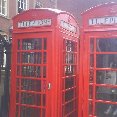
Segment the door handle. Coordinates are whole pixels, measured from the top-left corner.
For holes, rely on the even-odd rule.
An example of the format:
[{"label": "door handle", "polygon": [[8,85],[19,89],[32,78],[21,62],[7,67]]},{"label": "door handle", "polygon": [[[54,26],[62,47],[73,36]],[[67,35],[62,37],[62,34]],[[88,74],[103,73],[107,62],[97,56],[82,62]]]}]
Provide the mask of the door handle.
[{"label": "door handle", "polygon": [[51,83],[48,83],[48,90],[52,89],[51,88]]}]

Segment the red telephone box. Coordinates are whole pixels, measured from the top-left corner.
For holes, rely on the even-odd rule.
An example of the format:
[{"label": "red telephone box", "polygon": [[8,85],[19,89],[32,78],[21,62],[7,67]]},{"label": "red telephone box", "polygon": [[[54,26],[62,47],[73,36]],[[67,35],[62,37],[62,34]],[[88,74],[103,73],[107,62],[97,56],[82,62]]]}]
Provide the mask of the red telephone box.
[{"label": "red telephone box", "polygon": [[81,49],[82,53],[81,54],[83,59],[81,59],[82,63],[81,68],[83,68],[82,72],[83,74],[82,76],[84,85],[83,88],[84,93],[84,97],[83,102],[84,100],[83,107],[83,117],[117,117],[117,4],[113,3],[108,3],[110,4],[106,4],[95,7],[89,10],[88,10],[82,14],[83,18],[83,32],[81,45]]},{"label": "red telephone box", "polygon": [[48,9],[32,9],[34,10],[29,10],[21,13],[13,18],[13,22],[12,57],[11,80],[10,104],[10,117],[77,117],[78,106],[77,102],[78,98],[78,56],[78,45],[79,29],[76,21],[74,17],[70,14],[66,12],[58,10]]}]

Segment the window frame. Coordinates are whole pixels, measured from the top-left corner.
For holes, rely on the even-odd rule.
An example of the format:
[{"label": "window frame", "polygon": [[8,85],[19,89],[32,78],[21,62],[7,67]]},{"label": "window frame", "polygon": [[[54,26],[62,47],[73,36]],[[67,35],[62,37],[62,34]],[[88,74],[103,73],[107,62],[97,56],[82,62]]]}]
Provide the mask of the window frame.
[{"label": "window frame", "polygon": [[[1,0],[0,3],[0,15],[6,17],[8,14],[8,0]],[[5,2],[4,5],[3,7],[3,2]],[[3,14],[3,10],[4,8],[4,12]]]},{"label": "window frame", "polygon": [[[19,8],[23,10],[24,11],[29,9],[29,0],[23,0],[23,9],[22,7],[22,3],[21,5],[22,0],[17,0],[16,7],[16,13],[18,14],[22,12],[19,12]],[[20,6],[18,6],[18,2],[20,2]],[[25,1],[26,1],[26,2],[25,3]],[[25,5],[25,6],[24,7],[24,5]]]}]

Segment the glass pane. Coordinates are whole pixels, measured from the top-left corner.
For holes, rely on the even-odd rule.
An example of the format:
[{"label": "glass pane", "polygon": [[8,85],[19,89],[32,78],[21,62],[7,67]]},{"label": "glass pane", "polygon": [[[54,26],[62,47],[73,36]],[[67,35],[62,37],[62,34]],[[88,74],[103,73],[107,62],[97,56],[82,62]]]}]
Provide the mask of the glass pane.
[{"label": "glass pane", "polygon": [[97,44],[97,51],[102,52],[116,52],[117,50],[117,39],[105,38],[107,39],[102,38],[98,38],[100,39],[97,39],[96,43],[97,42],[96,46]]},{"label": "glass pane", "polygon": [[99,87],[100,86],[96,87],[96,99],[99,100],[103,100],[110,101],[117,102],[117,88],[103,87],[101,86]]},{"label": "glass pane", "polygon": [[74,89],[70,90],[69,90],[65,92],[65,102],[72,100],[74,97]]},{"label": "glass pane", "polygon": [[36,78],[41,77],[41,67],[39,66],[22,66],[22,76],[31,77],[38,77]]},{"label": "glass pane", "polygon": [[20,66],[17,66],[17,76],[21,75],[20,74]]},{"label": "glass pane", "polygon": [[94,67],[94,54],[91,54],[90,57],[90,67]]},{"label": "glass pane", "polygon": [[20,117],[41,117],[41,109],[37,108],[31,108],[23,106],[22,105],[20,112],[21,110],[20,114],[21,113]]},{"label": "glass pane", "polygon": [[19,90],[20,88],[20,79],[18,77],[16,80],[16,90]]},{"label": "glass pane", "polygon": [[99,84],[108,84],[117,85],[117,71],[103,70],[104,71],[100,70],[97,70],[96,73],[96,83]]},{"label": "glass pane", "polygon": [[20,50],[20,40],[18,40],[18,50]]},{"label": "glass pane", "polygon": [[75,74],[75,66],[71,65],[67,66],[64,67],[65,73],[65,75],[71,75]]},{"label": "glass pane", "polygon": [[93,113],[93,106],[92,102],[89,102],[89,114],[92,115]]},{"label": "glass pane", "polygon": [[89,99],[93,99],[93,86],[91,84],[89,87]]},{"label": "glass pane", "polygon": [[41,106],[41,94],[37,94],[27,93],[22,92],[24,93],[21,93],[21,104],[35,105],[40,106]]},{"label": "glass pane", "polygon": [[74,109],[74,101],[71,102],[66,104],[65,107],[65,115],[73,111]]},{"label": "glass pane", "polygon": [[42,117],[46,117],[46,110],[44,109],[42,109]]},{"label": "glass pane", "polygon": [[16,106],[16,117],[18,117],[19,111],[19,106]]},{"label": "glass pane", "polygon": [[47,60],[47,53],[45,51],[43,54],[43,63],[46,64]]},{"label": "glass pane", "polygon": [[27,90],[34,91],[41,92],[41,80],[36,80],[26,79],[22,79],[21,82],[21,90]]},{"label": "glass pane", "polygon": [[29,52],[31,53],[26,52],[24,53],[22,53],[22,63],[30,63],[37,64],[41,64],[42,58],[42,53],[40,52]]},{"label": "glass pane", "polygon": [[43,69],[43,78],[46,78],[46,66],[44,66]]},{"label": "glass pane", "polygon": [[67,51],[66,56],[66,60],[65,58],[66,62],[64,63],[69,64],[73,64],[74,62],[74,54],[72,53],[68,53]]},{"label": "glass pane", "polygon": [[100,68],[98,67],[103,68],[117,68],[117,54],[98,54],[96,57],[96,67],[97,67]]},{"label": "glass pane", "polygon": [[22,43],[23,47],[22,46],[23,50],[41,50],[42,48],[42,39],[24,39],[23,41],[23,45]]},{"label": "glass pane", "polygon": [[94,38],[91,38],[90,41],[90,52],[94,52]]},{"label": "glass pane", "polygon": [[2,7],[2,14],[6,15],[5,14],[5,9],[6,8]]},{"label": "glass pane", "polygon": [[65,80],[65,89],[71,88],[74,87],[75,83],[74,84],[75,78],[73,77],[69,77],[71,78],[67,78],[63,79]]},{"label": "glass pane", "polygon": [[19,103],[19,92],[16,92],[16,103]]},{"label": "glass pane", "polygon": [[20,52],[18,52],[17,55],[17,63],[20,63]]},{"label": "glass pane", "polygon": [[43,94],[42,97],[42,106],[46,106],[46,94]]},{"label": "glass pane", "polygon": [[100,103],[96,103],[96,117],[117,117],[117,105],[115,104],[116,105],[112,104]]},{"label": "glass pane", "polygon": [[48,49],[47,48],[47,40],[48,39],[44,38],[44,50]]},{"label": "glass pane", "polygon": [[93,83],[94,77],[94,69],[92,68],[90,68],[89,77],[89,82],[92,83]]},{"label": "glass pane", "polygon": [[74,51],[75,51],[75,43],[69,40],[66,40],[65,42],[66,46],[66,50],[67,52]]}]

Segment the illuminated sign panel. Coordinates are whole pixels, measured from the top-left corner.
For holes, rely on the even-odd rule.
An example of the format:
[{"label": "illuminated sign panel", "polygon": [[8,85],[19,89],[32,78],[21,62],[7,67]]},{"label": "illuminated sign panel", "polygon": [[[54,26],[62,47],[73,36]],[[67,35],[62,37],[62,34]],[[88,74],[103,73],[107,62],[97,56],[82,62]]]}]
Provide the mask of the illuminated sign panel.
[{"label": "illuminated sign panel", "polygon": [[62,20],[61,19],[61,24],[60,22],[61,27],[72,32],[76,33],[77,32],[77,28],[74,26],[70,24],[69,23]]},{"label": "illuminated sign panel", "polygon": [[41,26],[50,26],[52,23],[51,19],[44,19],[40,20],[26,21],[18,22],[18,28],[32,27]]},{"label": "illuminated sign panel", "polygon": [[117,24],[117,16],[113,16],[115,17],[107,17],[95,18],[89,19],[89,24],[90,26],[95,25],[108,25]]}]

